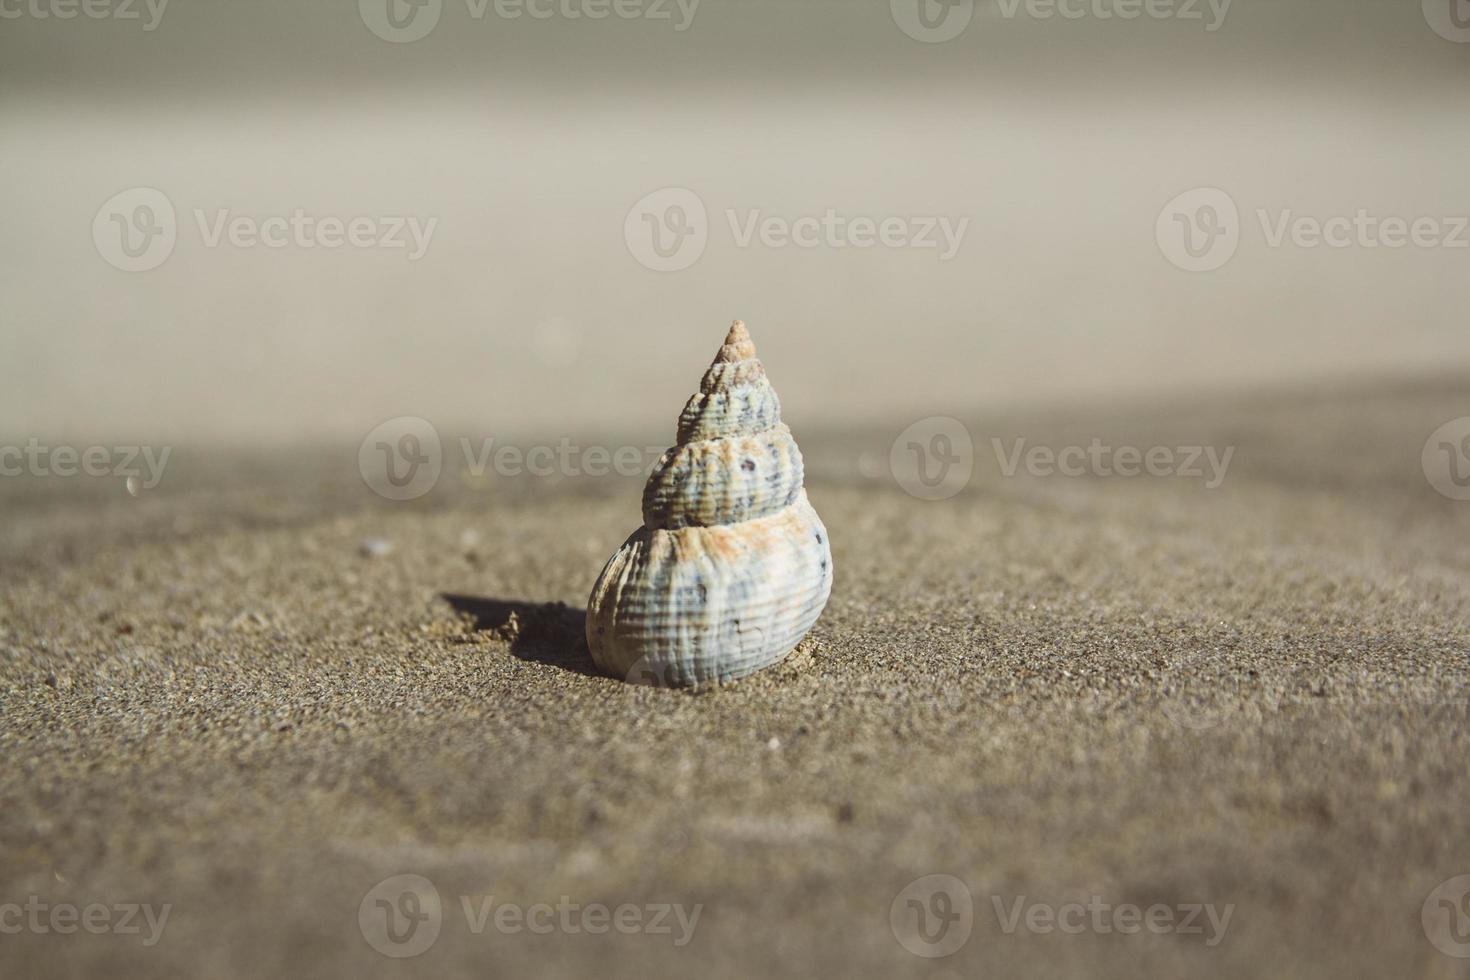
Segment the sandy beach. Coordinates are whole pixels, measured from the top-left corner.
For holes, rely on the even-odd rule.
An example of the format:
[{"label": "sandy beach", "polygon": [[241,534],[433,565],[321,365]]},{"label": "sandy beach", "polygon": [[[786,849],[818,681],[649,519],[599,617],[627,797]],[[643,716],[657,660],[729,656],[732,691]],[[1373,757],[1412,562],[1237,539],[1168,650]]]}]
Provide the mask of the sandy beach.
[{"label": "sandy beach", "polygon": [[[782,666],[722,688],[691,692],[635,687],[595,673],[580,634],[585,593],[608,553],[637,522],[639,479],[445,477],[421,500],[395,504],[368,491],[347,443],[266,455],[179,447],[160,485],[131,497],[117,480],[0,480],[0,749],[0,897],[36,907],[42,926],[0,936],[4,976],[693,976],[1464,976],[1467,962],[1438,950],[1421,916],[1432,891],[1470,868],[1467,678],[1470,673],[1470,507],[1435,493],[1418,462],[1428,432],[1465,412],[1466,377],[1265,392],[1190,406],[1122,405],[963,421],[976,438],[974,477],[958,496],[926,503],[902,491],[886,468],[893,430],[797,434],[809,461],[809,495],[830,528],[837,578],[830,605],[808,641]],[[990,440],[1065,447],[1085,431],[1118,445],[1235,447],[1230,469],[1215,490],[1194,479],[1003,475]],[[913,881],[945,874],[943,902],[925,892],[919,907],[951,916],[947,957],[916,956],[902,922]],[[372,918],[385,879],[393,907],[436,933],[412,959],[384,955]],[[132,904],[140,930],[49,935],[51,907],[97,905],[112,926]],[[430,885],[405,906],[400,874]],[[626,932],[586,911],[625,915]]]},{"label": "sandy beach", "polygon": [[[0,0],[0,155],[7,167],[0,235],[0,980],[394,980],[407,977],[794,978],[1470,978],[1470,236],[1470,117],[1464,110],[1470,0],[799,0]],[[779,514],[703,552],[764,555],[727,576],[636,570],[608,581],[676,581],[687,609],[674,659],[689,664],[696,617],[739,637],[740,666],[778,657],[807,624],[833,574],[827,608],[789,657],[748,678],[695,691],[631,684],[596,670],[583,630],[594,580],[639,524],[645,478],[696,390],[711,414],[649,499],[706,523],[779,499]],[[801,509],[794,454],[747,350],[701,382],[734,319],[745,321],[799,450],[813,517]],[[596,648],[647,656],[629,617],[605,628]]]}]

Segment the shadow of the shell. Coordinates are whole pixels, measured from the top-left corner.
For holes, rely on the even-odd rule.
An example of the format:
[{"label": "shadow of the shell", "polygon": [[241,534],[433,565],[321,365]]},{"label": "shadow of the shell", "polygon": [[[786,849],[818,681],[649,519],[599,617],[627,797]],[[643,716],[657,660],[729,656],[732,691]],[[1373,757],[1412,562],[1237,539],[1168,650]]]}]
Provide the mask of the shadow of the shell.
[{"label": "shadow of the shell", "polygon": [[521,659],[545,664],[587,676],[604,677],[592,661],[585,637],[585,610],[571,607],[561,602],[542,603],[445,593],[440,596],[456,613],[473,618],[473,628],[478,631],[493,631],[509,641],[511,654]]},{"label": "shadow of the shell", "polygon": [[[440,597],[459,615],[469,617],[474,630],[493,632],[509,642],[511,654],[525,661],[545,664],[581,675],[603,679],[607,677],[593,662],[585,638],[585,610],[571,607],[561,602],[539,603],[441,592]],[[778,682],[791,679],[811,670],[815,642],[808,636],[781,662],[745,677],[688,687],[675,687],[663,682],[656,675],[635,669],[628,679],[630,689],[650,688],[685,695],[707,695],[732,686]]]}]

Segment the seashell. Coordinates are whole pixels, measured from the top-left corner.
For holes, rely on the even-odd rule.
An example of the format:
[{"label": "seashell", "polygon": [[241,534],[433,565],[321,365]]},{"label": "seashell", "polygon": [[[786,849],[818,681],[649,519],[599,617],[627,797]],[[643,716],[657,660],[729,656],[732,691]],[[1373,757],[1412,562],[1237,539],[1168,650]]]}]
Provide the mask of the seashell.
[{"label": "seashell", "polygon": [[675,445],[663,454],[647,481],[642,500],[644,525],[629,537],[606,564],[591,592],[585,629],[591,654],[600,669],[633,682],[684,686],[739,678],[784,659],[808,632],[826,605],[832,585],[832,562],[827,532],[804,491],[802,457],[788,427],[781,422],[779,401],[744,324],[737,320],[679,419]]}]

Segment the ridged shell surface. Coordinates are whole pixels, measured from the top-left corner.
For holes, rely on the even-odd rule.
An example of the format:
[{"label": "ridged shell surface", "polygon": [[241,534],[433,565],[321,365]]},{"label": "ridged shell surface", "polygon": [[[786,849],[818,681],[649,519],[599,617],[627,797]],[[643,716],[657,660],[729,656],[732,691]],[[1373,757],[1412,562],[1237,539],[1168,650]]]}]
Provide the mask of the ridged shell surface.
[{"label": "ridged shell surface", "polygon": [[736,320],[696,393],[680,415],[675,445],[662,455],[642,494],[644,526],[630,536],[607,563],[592,590],[587,615],[587,639],[593,659],[602,670],[637,683],[683,686],[738,678],[782,660],[810,630],[826,604],[833,580],[828,534],[804,492],[802,456],[788,428],[781,422],[779,402],[744,325]]}]

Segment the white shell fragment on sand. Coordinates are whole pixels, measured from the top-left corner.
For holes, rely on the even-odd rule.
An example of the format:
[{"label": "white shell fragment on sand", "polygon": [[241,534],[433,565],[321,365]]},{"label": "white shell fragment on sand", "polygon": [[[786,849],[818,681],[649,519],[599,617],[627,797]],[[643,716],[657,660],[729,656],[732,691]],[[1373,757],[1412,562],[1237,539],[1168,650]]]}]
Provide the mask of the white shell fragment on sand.
[{"label": "white shell fragment on sand", "polygon": [[664,453],[648,480],[643,497],[644,526],[630,536],[606,564],[591,593],[585,628],[591,655],[601,670],[636,683],[685,686],[739,678],[784,659],[808,632],[826,605],[832,585],[832,562],[827,532],[804,492],[802,456],[788,428],[781,423],[779,402],[743,323],[735,321],[699,388],[680,416],[675,446]]}]

